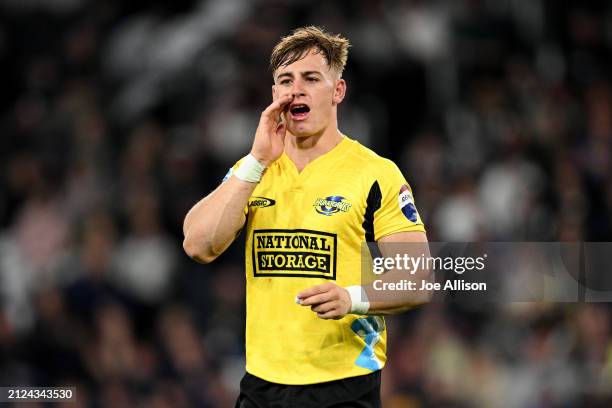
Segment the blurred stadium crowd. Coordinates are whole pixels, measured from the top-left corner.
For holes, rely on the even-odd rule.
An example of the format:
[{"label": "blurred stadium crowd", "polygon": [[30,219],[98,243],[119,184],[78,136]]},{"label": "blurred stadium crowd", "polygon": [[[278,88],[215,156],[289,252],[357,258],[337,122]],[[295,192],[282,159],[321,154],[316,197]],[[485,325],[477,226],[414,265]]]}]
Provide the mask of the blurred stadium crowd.
[{"label": "blurred stadium crowd", "polygon": [[[395,1],[362,0],[343,2],[289,0],[225,1],[5,0],[0,2],[0,132],[0,385],[76,385],[80,403],[69,407],[232,407],[243,368],[244,279],[242,247],[238,242],[213,265],[197,265],[182,254],[182,220],[189,207],[217,185],[228,168],[248,151],[261,109],[269,104],[271,79],[266,63],[274,42],[298,25],[316,24],[349,37],[353,45],[345,75],[350,91],[339,112],[341,131],[397,162],[412,186],[431,241],[611,241],[612,217],[612,5],[609,1],[501,0]],[[384,407],[612,407],[612,348],[610,304],[574,304],[518,303],[471,307],[438,303],[389,320],[389,358],[383,381]]]}]

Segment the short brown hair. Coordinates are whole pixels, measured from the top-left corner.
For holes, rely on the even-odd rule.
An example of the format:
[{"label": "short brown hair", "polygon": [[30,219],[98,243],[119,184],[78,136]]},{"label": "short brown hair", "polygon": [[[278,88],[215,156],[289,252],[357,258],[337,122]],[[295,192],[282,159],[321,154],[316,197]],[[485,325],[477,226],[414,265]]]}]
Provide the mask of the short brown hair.
[{"label": "short brown hair", "polygon": [[270,60],[270,68],[273,73],[282,66],[289,65],[301,59],[310,50],[314,48],[318,52],[322,53],[327,62],[327,64],[341,75],[344,69],[347,60],[350,44],[348,40],[339,35],[328,33],[316,26],[308,26],[295,29],[291,35],[283,37],[277,45],[273,49]]}]

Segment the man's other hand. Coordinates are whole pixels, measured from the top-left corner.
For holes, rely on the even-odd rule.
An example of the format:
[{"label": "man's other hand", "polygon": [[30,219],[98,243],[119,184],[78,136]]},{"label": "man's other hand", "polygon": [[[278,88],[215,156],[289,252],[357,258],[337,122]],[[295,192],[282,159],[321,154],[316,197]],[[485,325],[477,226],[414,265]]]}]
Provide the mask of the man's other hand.
[{"label": "man's other hand", "polygon": [[333,283],[329,282],[323,284],[317,285],[301,291],[297,296],[300,306],[310,306],[312,311],[316,313],[319,318],[326,319],[340,319],[350,312],[351,308],[351,301],[349,293],[346,289]]}]

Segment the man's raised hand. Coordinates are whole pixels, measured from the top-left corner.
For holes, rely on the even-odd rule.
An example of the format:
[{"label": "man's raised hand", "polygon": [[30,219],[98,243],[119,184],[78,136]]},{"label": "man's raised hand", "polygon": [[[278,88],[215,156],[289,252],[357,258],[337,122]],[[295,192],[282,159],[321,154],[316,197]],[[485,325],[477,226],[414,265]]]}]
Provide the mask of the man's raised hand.
[{"label": "man's raised hand", "polygon": [[279,158],[282,154],[284,150],[284,141],[286,133],[286,124],[280,120],[281,114],[293,100],[294,96],[289,93],[280,97],[274,101],[262,112],[257,130],[255,136],[251,153],[258,161],[266,166],[268,166]]}]

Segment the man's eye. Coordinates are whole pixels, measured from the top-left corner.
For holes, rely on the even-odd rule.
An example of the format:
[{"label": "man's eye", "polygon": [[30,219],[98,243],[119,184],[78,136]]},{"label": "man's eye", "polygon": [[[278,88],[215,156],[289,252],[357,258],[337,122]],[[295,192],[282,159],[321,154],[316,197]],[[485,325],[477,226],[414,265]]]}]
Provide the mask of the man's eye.
[{"label": "man's eye", "polygon": [[284,81],[283,79],[280,83],[281,85],[285,85],[290,83],[290,80],[286,79]]},{"label": "man's eye", "polygon": [[318,80],[318,78],[314,77],[309,77],[308,76],[307,81],[312,82],[317,82]]}]

